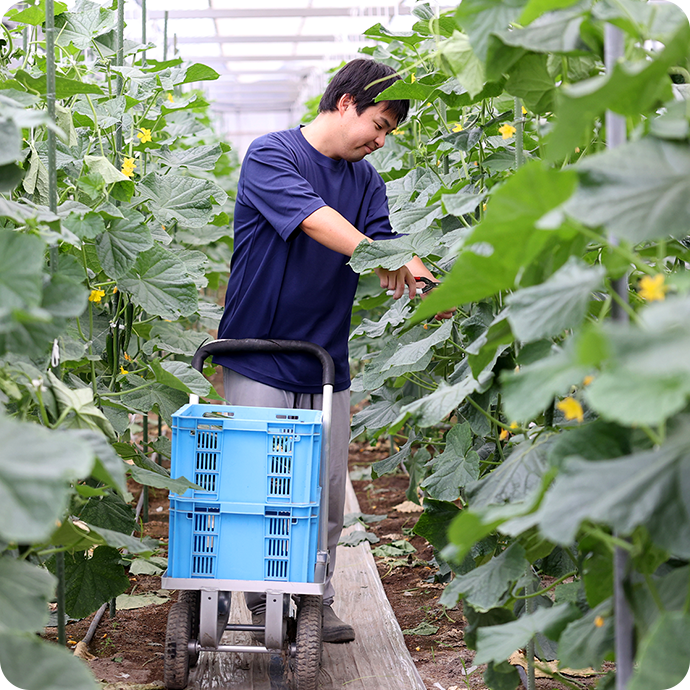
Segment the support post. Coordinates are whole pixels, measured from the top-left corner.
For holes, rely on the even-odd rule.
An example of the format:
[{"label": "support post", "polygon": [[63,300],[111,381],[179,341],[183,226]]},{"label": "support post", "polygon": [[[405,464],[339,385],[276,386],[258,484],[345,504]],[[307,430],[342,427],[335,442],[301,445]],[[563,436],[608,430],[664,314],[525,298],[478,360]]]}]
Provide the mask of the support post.
[{"label": "support post", "polygon": [[[48,114],[52,122],[55,122],[56,83],[55,76],[55,49],[54,0],[46,0],[45,7],[46,16],[45,25],[46,51],[46,97]],[[55,133],[50,127],[47,131],[48,155],[48,191],[49,207],[52,213],[57,213],[57,179],[56,156],[56,144]],[[52,272],[57,271],[58,251],[57,246],[50,246],[50,267]]]},{"label": "support post", "polygon": [[[122,67],[124,63],[124,12],[125,0],[118,0],[117,7],[116,53],[116,66]],[[122,161],[123,137],[122,127],[123,125],[122,119],[117,124],[115,135],[115,149],[116,167],[121,169]],[[116,92],[118,96],[122,95],[124,83],[121,73],[118,73],[116,83]]]},{"label": "support post", "polygon": [[[147,22],[147,11],[146,0],[141,0],[142,18],[142,34],[141,41],[143,46],[146,46],[147,40],[146,24]],[[147,65],[147,58],[146,49],[144,48],[142,55],[142,65],[145,66]]]},{"label": "support post", "polygon": [[164,19],[163,42],[163,62],[167,61],[168,37],[168,19],[169,13],[167,9],[164,14]]},{"label": "support post", "polygon": [[[634,624],[631,609],[626,597],[624,586],[627,574],[628,554],[623,548],[616,546],[614,556],[614,607],[616,674],[616,690],[626,690],[633,671],[633,636]],[[615,64],[624,54],[624,36],[620,29],[610,24],[605,25],[605,63],[607,71],[612,70]],[[607,148],[614,148],[625,143],[627,134],[625,118],[608,110],[605,117]],[[613,287],[622,300],[628,300],[628,279],[626,275],[612,283]],[[628,320],[628,315],[615,301],[612,310],[612,317],[614,321],[625,324]],[[617,239],[609,235],[609,244],[617,244]]]},{"label": "support post", "polygon": [[66,646],[66,616],[65,607],[66,603],[65,586],[65,569],[64,552],[61,551],[56,554],[56,566],[57,588],[56,592],[57,606],[57,624],[58,644],[61,646]]}]

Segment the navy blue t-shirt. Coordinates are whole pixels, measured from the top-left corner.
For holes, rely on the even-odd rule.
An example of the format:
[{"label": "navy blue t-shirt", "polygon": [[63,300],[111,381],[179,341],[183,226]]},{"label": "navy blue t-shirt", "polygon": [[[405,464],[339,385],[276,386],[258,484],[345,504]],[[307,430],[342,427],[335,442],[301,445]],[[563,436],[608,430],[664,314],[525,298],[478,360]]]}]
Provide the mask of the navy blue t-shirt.
[{"label": "navy blue t-shirt", "polygon": [[[325,247],[306,235],[299,227],[303,220],[325,204],[336,210],[361,232],[374,239],[393,239],[384,182],[368,161],[350,162],[332,159],[320,153],[307,142],[299,128],[263,135],[251,144],[243,161],[238,187],[234,220],[234,251],[224,313],[219,326],[218,338],[255,338],[305,340],[321,345],[329,352],[335,363],[335,391],[344,390],[350,386],[348,343],[351,311],[359,276],[347,265],[349,258]],[[214,357],[214,361],[254,380],[285,390],[306,393],[321,392],[321,368],[318,360],[306,355],[250,354]]]}]

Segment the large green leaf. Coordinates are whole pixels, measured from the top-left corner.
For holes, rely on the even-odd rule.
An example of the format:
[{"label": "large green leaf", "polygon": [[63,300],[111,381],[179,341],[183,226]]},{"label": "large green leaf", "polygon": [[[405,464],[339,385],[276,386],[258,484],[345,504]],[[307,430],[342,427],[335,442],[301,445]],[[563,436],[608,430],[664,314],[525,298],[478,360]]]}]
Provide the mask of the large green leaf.
[{"label": "large green leaf", "polygon": [[76,618],[85,617],[99,608],[101,604],[124,592],[131,585],[121,562],[121,555],[117,549],[107,546],[96,547],[91,555],[81,551],[73,554],[65,553],[65,582],[66,610],[69,615]]},{"label": "large green leaf", "polygon": [[576,166],[582,175],[580,187],[566,207],[568,213],[588,226],[603,226],[616,237],[634,243],[671,236],[685,237],[690,219],[690,210],[686,202],[690,191],[690,152],[687,145],[648,137],[584,159]]},{"label": "large green leaf", "polygon": [[48,622],[48,602],[52,599],[56,583],[55,578],[44,569],[22,560],[17,560],[5,554],[0,560],[0,632],[10,631],[33,632],[41,630]]},{"label": "large green leaf", "polygon": [[[167,424],[172,427],[172,414],[177,411],[180,407],[188,402],[188,396],[183,392],[155,382],[142,389],[126,393],[120,398],[121,402],[134,410],[143,413],[148,413],[157,409]],[[128,374],[126,383],[138,388],[147,382],[136,374]]]},{"label": "large green leaf", "polygon": [[548,70],[546,55],[528,54],[519,60],[512,70],[505,87],[507,93],[521,99],[532,112],[541,113],[552,110],[555,92],[555,87],[553,78]]},{"label": "large green leaf", "polygon": [[492,661],[502,661],[509,658],[513,652],[526,646],[527,642],[539,632],[552,639],[557,639],[560,633],[568,623],[580,617],[579,611],[572,604],[562,604],[547,608],[539,608],[536,612],[522,616],[518,620],[503,624],[480,628],[477,633],[477,652],[474,660],[477,664]]},{"label": "large green leaf", "polygon": [[396,368],[411,365],[415,365],[435,346],[445,342],[450,336],[453,326],[453,322],[450,318],[437,328],[430,329],[426,332],[422,331],[423,336],[410,342],[404,343],[400,342],[394,353],[386,360],[379,363],[379,371],[385,372],[394,366]]},{"label": "large green leaf", "polygon": [[690,615],[682,612],[663,612],[652,628],[642,640],[637,657],[637,667],[629,684],[630,690],[663,690],[679,686],[687,675],[690,661]]},{"label": "large green leaf", "polygon": [[27,690],[99,690],[100,686],[86,664],[69,650],[41,639],[33,633],[25,633],[21,635],[0,632],[0,664],[3,676],[15,687]]},{"label": "large green leaf", "polygon": [[414,431],[411,431],[407,442],[395,453],[384,459],[372,464],[372,477],[375,478],[394,471],[400,468],[401,464],[405,463],[410,457],[412,453],[412,446],[417,439]]},{"label": "large green leaf", "polygon": [[11,542],[29,543],[47,538],[54,529],[56,520],[61,519],[71,492],[68,481],[88,476],[94,462],[92,450],[83,442],[71,434],[49,431],[36,424],[18,422],[0,418],[0,508],[0,537]]},{"label": "large green leaf", "polygon": [[513,585],[526,571],[530,564],[525,557],[525,550],[520,544],[514,543],[497,557],[491,558],[488,562],[464,575],[455,578],[446,588],[441,597],[440,603],[446,606],[454,606],[460,597],[474,608],[477,612],[486,612],[493,608],[503,605],[510,596]]},{"label": "large green leaf", "polygon": [[446,436],[446,447],[444,452],[433,458],[428,464],[432,469],[432,473],[420,484],[432,498],[444,501],[454,501],[459,497],[461,488],[478,479],[479,475],[479,457],[475,451],[471,449],[472,435],[469,424],[465,422],[453,426]]},{"label": "large green leaf", "polygon": [[397,326],[404,322],[411,312],[409,296],[404,294],[400,299],[394,301],[393,306],[376,322],[366,318],[363,319],[361,324],[354,329],[351,334],[351,338],[361,334],[372,338],[381,336],[386,330],[386,326]]},{"label": "large green leaf", "polygon": [[67,275],[55,272],[51,274],[44,287],[43,297],[41,306],[54,317],[73,318],[81,316],[88,303],[88,291],[82,282],[74,279]]},{"label": "large green leaf", "polygon": [[96,252],[101,265],[111,278],[122,278],[134,264],[140,254],[153,246],[153,240],[141,214],[131,209],[123,209],[124,218],[116,218],[110,222],[105,232],[101,235],[96,244]]},{"label": "large green leaf", "polygon": [[158,244],[138,256],[137,260],[128,272],[119,282],[121,287],[131,293],[135,302],[151,315],[156,315],[166,319],[174,319],[192,314],[196,309],[198,303],[196,286],[188,277],[183,262],[171,252]]},{"label": "large green leaf", "polygon": [[106,184],[110,184],[118,182],[129,181],[129,177],[125,175],[112,164],[109,159],[101,155],[86,155],[84,161],[91,173],[100,175]]},{"label": "large green leaf", "polygon": [[127,491],[125,471],[127,466],[117,454],[107,439],[103,434],[87,430],[72,431],[74,436],[83,440],[90,446],[96,458],[96,463],[92,472],[93,477],[104,484],[118,491],[121,496],[127,496]]},{"label": "large green leaf", "polygon": [[227,198],[227,194],[212,181],[171,174],[163,176],[157,173],[150,173],[138,185],[139,192],[148,200],[148,204],[157,221],[166,226],[170,226],[174,220],[184,228],[204,227],[213,217],[213,201],[222,206]]},{"label": "large green leaf", "polygon": [[[612,601],[608,600],[588,612],[580,619],[569,623],[559,639],[559,654],[561,665],[570,668],[599,668],[604,660],[614,650],[615,630],[612,614]],[[599,626],[594,622],[599,618],[603,618],[604,624]]]},{"label": "large green leaf", "polygon": [[184,167],[190,169],[208,171],[213,170],[217,161],[222,154],[222,150],[218,144],[213,145],[196,146],[189,149],[175,149],[171,151],[167,146],[163,146],[161,149],[156,151],[156,155],[161,159],[164,164],[172,168]]},{"label": "large green leaf", "polygon": [[[97,94],[102,95],[103,91],[99,86],[85,82],[56,75],[55,79],[56,93],[56,98],[60,99],[69,98],[78,94]],[[47,90],[47,78],[45,74],[35,77],[23,70],[19,70],[14,74],[14,78],[32,92],[37,92],[41,94],[46,94]]]},{"label": "large green leaf", "polygon": [[469,36],[470,42],[475,53],[482,61],[486,60],[489,38],[492,34],[506,28],[519,17],[527,0],[463,0],[456,11],[455,17],[458,24],[465,32]]},{"label": "large green leaf", "polygon": [[441,235],[440,231],[433,231],[387,240],[383,240],[371,242],[363,241],[357,246],[349,263],[353,270],[359,273],[380,267],[390,270],[395,270],[406,264],[415,256],[423,258],[438,251],[438,246]]},{"label": "large green leaf", "polygon": [[206,333],[196,331],[186,330],[179,324],[160,321],[155,322],[150,332],[150,337],[146,341],[143,348],[145,353],[150,355],[156,350],[161,350],[175,354],[192,356],[201,345],[212,338]]},{"label": "large green leaf", "polygon": [[123,501],[120,497],[114,494],[90,498],[82,508],[76,514],[81,520],[96,528],[104,528],[130,534],[136,526],[135,514],[131,506]]},{"label": "large green leaf", "polygon": [[424,247],[424,242],[427,235],[426,231],[432,225],[434,221],[442,217],[443,214],[441,204],[437,202],[427,205],[424,197],[421,196],[414,201],[409,201],[399,209],[393,211],[390,216],[390,221],[394,232],[404,234],[412,235],[423,233],[423,236],[418,240]]},{"label": "large green leaf", "polygon": [[394,422],[399,416],[400,408],[403,403],[397,391],[393,391],[388,388],[383,388],[371,394],[370,403],[354,415],[351,425],[351,438],[355,440],[365,429],[371,433],[385,428]]},{"label": "large green leaf", "polygon": [[528,342],[558,335],[565,329],[573,329],[580,325],[585,315],[592,293],[602,282],[605,272],[603,267],[590,267],[572,256],[569,261],[542,284],[522,289],[508,296],[506,302],[509,306],[507,317],[514,335],[523,342]]},{"label": "large green leaf", "polygon": [[57,403],[59,414],[64,416],[62,424],[65,428],[88,429],[102,432],[113,441],[117,436],[112,426],[103,413],[95,404],[93,398],[93,389],[86,387],[72,389],[57,378],[50,370],[47,376]]},{"label": "large green leaf", "polygon": [[34,236],[20,234],[6,229],[0,229],[0,310],[17,308],[25,306],[38,306],[41,300],[42,292],[42,276],[44,244],[40,239]]},{"label": "large green leaf", "polygon": [[574,191],[576,174],[572,171],[561,172],[547,169],[538,161],[525,165],[493,194],[485,219],[466,240],[464,247],[450,273],[439,287],[416,310],[413,320],[418,321],[455,306],[481,300],[502,290],[514,288],[519,271],[529,265],[558,231],[544,231],[535,229],[535,223],[551,210],[565,201]]},{"label": "large green leaf", "polygon": [[547,458],[550,447],[554,440],[553,436],[542,436],[533,442],[526,440],[518,444],[508,458],[492,472],[468,487],[468,499],[473,511],[489,505],[500,505],[507,502],[518,502],[526,498],[541,486],[542,480],[549,467]]},{"label": "large green leaf", "polygon": [[485,81],[485,74],[483,65],[471,47],[468,36],[455,30],[450,38],[440,43],[438,47],[437,58],[445,71],[455,76],[473,98],[482,91]]},{"label": "large green leaf", "polygon": [[431,498],[426,498],[424,502],[424,511],[413,528],[414,533],[420,535],[430,543],[435,549],[440,550],[444,548],[448,542],[448,528],[451,522],[459,514],[459,509],[453,502],[437,501]]},{"label": "large green leaf", "polygon": [[670,14],[673,32],[665,41],[665,48],[651,59],[647,58],[632,63],[619,61],[604,75],[561,87],[558,93],[556,111],[556,125],[548,140],[547,155],[550,160],[558,160],[572,153],[576,147],[584,144],[584,138],[593,126],[595,118],[602,116],[607,109],[624,116],[637,116],[657,107],[657,102],[670,100],[672,96],[671,81],[668,75],[668,69],[684,58],[690,38],[690,28],[686,17],[681,9],[671,3],[658,11]]},{"label": "large green leaf", "polygon": [[174,493],[182,495],[189,489],[203,490],[203,488],[191,482],[183,477],[173,478],[135,466],[130,466],[130,473],[133,479],[144,486],[150,486],[155,488],[166,489]]},{"label": "large green leaf", "polygon": [[97,4],[87,0],[80,3],[78,11],[66,12],[56,19],[56,26],[58,38],[58,44],[66,46],[70,44],[81,50],[89,48],[93,38],[107,33],[115,28],[117,19],[116,12],[101,7]]},{"label": "large green leaf", "polygon": [[162,384],[189,394],[195,394],[201,396],[206,396],[211,392],[212,387],[209,381],[199,372],[193,368],[187,363],[179,361],[170,361],[160,362],[156,359],[150,362],[157,381]]},{"label": "large green leaf", "polygon": [[611,527],[621,536],[629,536],[639,525],[644,525],[654,543],[686,559],[690,554],[690,516],[687,508],[688,484],[685,478],[690,475],[690,433],[684,429],[659,448],[611,460],[593,461],[571,458],[564,462],[563,468],[534,517],[544,537],[560,544],[571,544],[582,522],[586,520]]}]

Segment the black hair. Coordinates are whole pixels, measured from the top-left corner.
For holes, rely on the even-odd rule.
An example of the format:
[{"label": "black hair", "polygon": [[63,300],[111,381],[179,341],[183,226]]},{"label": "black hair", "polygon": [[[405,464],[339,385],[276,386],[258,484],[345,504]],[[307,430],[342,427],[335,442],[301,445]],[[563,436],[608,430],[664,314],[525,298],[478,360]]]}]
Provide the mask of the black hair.
[{"label": "black hair", "polygon": [[[399,74],[391,67],[373,60],[360,58],[350,61],[337,72],[327,87],[319,103],[319,112],[337,111],[339,101],[343,95],[349,94],[353,99],[357,114],[360,115],[369,107],[376,105],[375,99],[383,91],[401,78]],[[392,112],[397,118],[397,124],[401,124],[407,116],[409,108],[409,100],[391,100],[386,102],[388,110]]]}]

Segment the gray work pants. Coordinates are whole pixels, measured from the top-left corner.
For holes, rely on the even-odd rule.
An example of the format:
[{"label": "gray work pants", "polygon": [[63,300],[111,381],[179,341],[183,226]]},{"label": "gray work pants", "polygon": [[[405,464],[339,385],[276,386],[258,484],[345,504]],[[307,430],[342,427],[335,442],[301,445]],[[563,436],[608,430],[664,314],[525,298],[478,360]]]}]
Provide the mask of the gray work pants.
[{"label": "gray work pants", "polygon": [[[331,581],[335,566],[336,548],[343,525],[346,479],[350,433],[350,389],[334,393],[331,432],[328,531],[328,550],[331,557],[324,596],[324,603],[329,605],[333,602],[334,590]],[[223,368],[225,397],[228,404],[235,405],[297,409],[322,409],[322,395],[296,393],[275,388],[248,378],[234,371]],[[245,593],[248,608],[256,613],[265,607],[265,595],[258,593]]]}]

